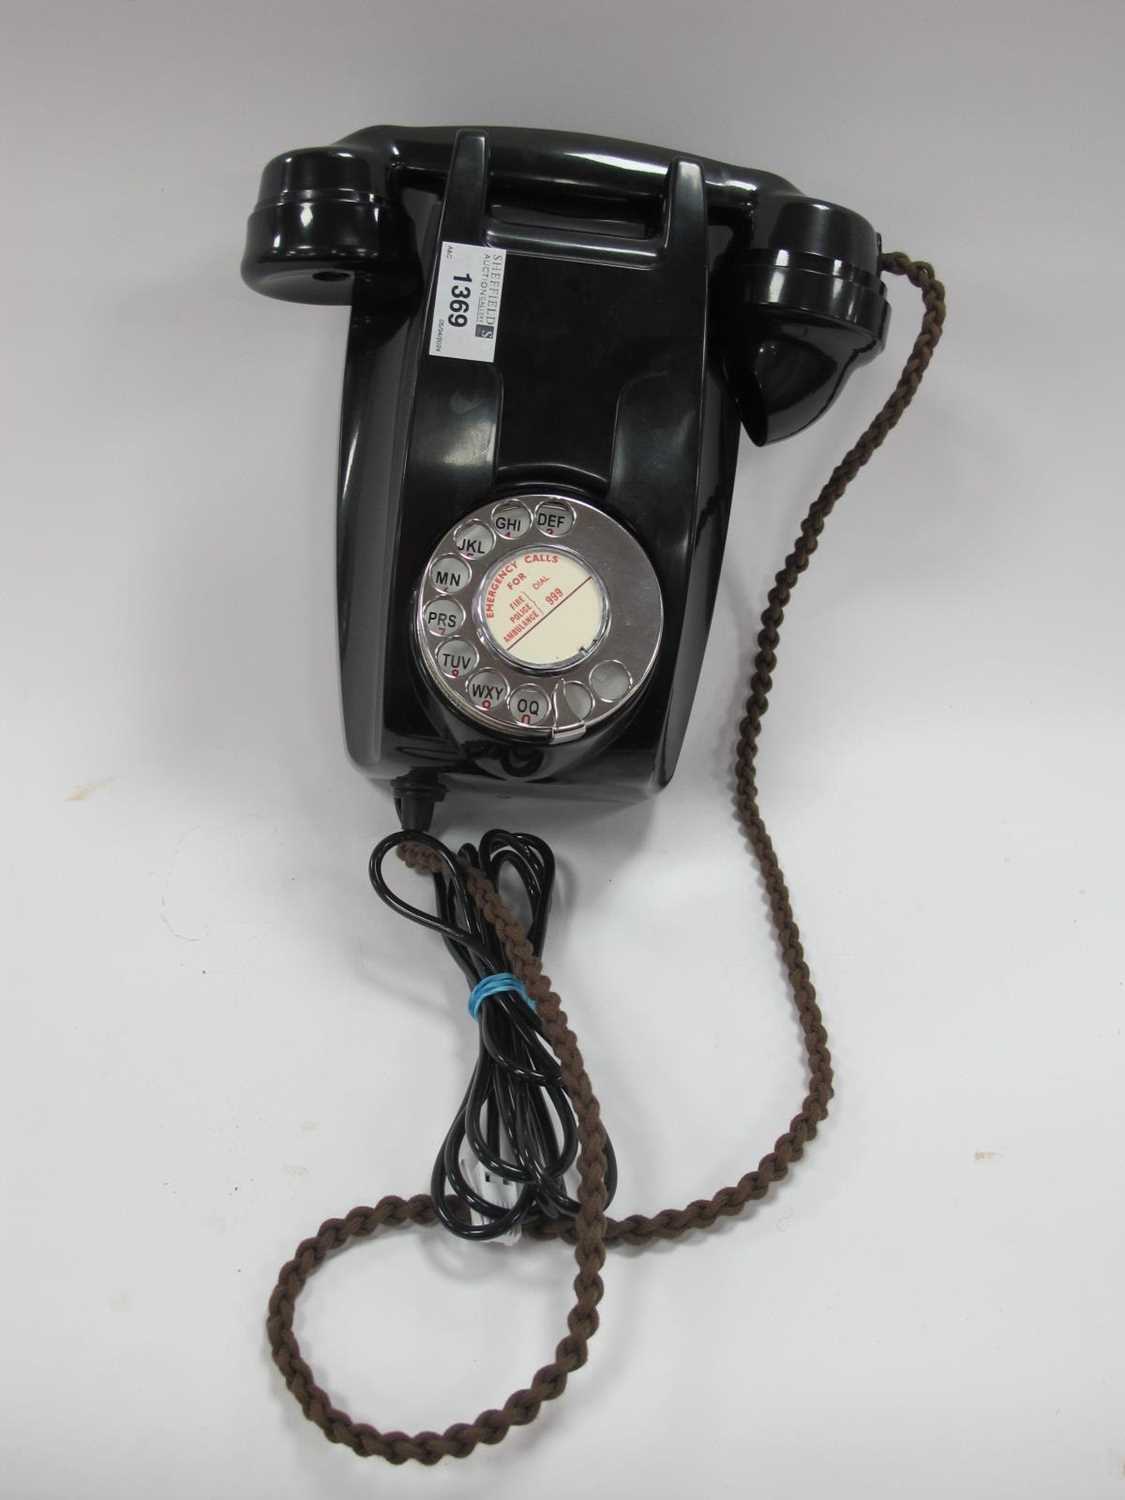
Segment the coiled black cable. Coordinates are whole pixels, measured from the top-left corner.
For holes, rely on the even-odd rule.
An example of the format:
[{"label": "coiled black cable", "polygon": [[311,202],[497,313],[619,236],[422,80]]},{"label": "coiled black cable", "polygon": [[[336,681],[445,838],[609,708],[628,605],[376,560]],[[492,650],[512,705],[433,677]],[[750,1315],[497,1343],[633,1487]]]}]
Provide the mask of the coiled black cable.
[{"label": "coiled black cable", "polygon": [[[507,1235],[530,1220],[574,1217],[579,1206],[566,1189],[565,1178],[577,1160],[578,1140],[573,1109],[561,1082],[559,1064],[544,1038],[538,1017],[516,990],[491,994],[478,1010],[479,1053],[469,1086],[434,1163],[431,1192],[438,1219],[452,1232],[466,1239],[485,1240]],[[556,863],[549,845],[537,836],[495,829],[484,834],[478,847],[466,842],[456,853],[428,833],[402,830],[383,839],[372,852],[368,873],[377,895],[398,914],[439,934],[472,988],[483,978],[507,971],[507,961],[496,932],[482,919],[465,880],[468,869],[480,870],[497,889],[505,871],[515,876],[523,887],[530,911],[528,939],[539,956],[546,938]],[[424,846],[438,856],[442,868],[434,874],[435,913],[413,906],[389,888],[382,870],[389,853],[407,842]],[[517,1192],[512,1204],[488,1198],[466,1176],[463,1147],[480,1163],[485,1180],[511,1185]],[[611,1202],[618,1182],[613,1146],[607,1140],[607,1191]]]}]

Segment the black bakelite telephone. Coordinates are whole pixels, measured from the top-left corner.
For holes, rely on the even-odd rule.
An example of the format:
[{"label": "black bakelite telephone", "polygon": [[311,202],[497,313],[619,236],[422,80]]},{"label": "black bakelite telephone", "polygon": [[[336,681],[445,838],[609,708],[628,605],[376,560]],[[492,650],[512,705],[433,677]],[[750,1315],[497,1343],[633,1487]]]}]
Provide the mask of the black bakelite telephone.
[{"label": "black bakelite telephone", "polygon": [[[482,1046],[476,1071],[435,1163],[431,1195],[383,1201],[327,1223],[282,1271],[268,1321],[274,1358],[307,1413],[334,1440],[396,1462],[464,1455],[533,1417],[587,1357],[606,1243],[669,1237],[739,1210],[789,1168],[826,1112],[832,1079],[823,1030],[780,869],[758,810],[753,766],[782,613],[836,499],[909,404],[942,329],[945,292],[927,264],[884,253],[874,229],[854,211],[805,197],[779,176],[600,136],[518,129],[374,127],[327,147],[290,152],[269,163],[249,226],[242,276],[254,289],[283,300],[352,306],[343,397],[338,513],[338,619],[345,728],[351,758],[372,779],[391,781],[402,828],[375,848],[370,876],[382,899],[441,936],[465,975]],[[924,325],[894,393],[817,498],[768,600],[736,763],[740,816],[761,866],[806,1039],[812,1082],[801,1112],[759,1168],[710,1200],[649,1218],[609,1219],[618,1168],[577,1045],[540,963],[555,861],[542,839],[496,829],[454,853],[426,831],[446,790],[635,797],[667,784],[676,767],[702,662],[724,548],[741,424],[757,445],[797,433],[827,410],[852,370],[883,348],[889,315],[881,271],[906,275],[924,294]],[[511,1238],[521,1230],[572,1240],[579,1269],[574,1312],[555,1359],[500,1409],[438,1433],[383,1433],[334,1410],[302,1358],[292,1331],[293,1301],[330,1249],[386,1225],[437,1220],[467,1239]],[[424,912],[390,890],[382,866],[391,850],[434,881],[435,912]],[[512,876],[522,885],[531,919],[524,929],[498,890]]]}]

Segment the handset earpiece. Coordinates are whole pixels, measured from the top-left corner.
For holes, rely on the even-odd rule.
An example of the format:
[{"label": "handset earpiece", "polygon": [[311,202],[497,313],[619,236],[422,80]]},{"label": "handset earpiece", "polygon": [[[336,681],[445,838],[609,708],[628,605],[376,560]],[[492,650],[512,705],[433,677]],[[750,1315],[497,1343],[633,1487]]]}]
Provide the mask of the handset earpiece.
[{"label": "handset earpiece", "polygon": [[273,159],[264,170],[258,202],[248,221],[246,248],[241,267],[243,279],[257,292],[282,300],[319,304],[350,304],[356,278],[360,276],[377,297],[391,301],[407,300],[420,286],[420,270],[411,220],[401,205],[387,197],[381,160],[364,152],[335,146],[292,151]]},{"label": "handset earpiece", "polygon": [[800,431],[826,411],[853,369],[876,355],[885,341],[889,310],[879,272],[880,241],[870,223],[848,209],[785,192],[762,195],[738,226],[714,274],[715,339],[747,434],[760,446]]}]

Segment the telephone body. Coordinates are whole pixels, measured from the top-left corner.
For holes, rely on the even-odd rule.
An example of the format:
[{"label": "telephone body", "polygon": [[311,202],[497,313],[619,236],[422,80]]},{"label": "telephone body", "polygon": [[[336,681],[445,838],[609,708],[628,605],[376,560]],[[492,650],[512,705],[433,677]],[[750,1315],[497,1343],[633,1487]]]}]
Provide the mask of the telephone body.
[{"label": "telephone body", "polygon": [[342,412],[338,506],[338,622],[345,730],[350,757],[368,776],[407,788],[532,786],[600,796],[639,796],[670,781],[680,752],[708,635],[726,536],[741,424],[756,445],[798,433],[827,409],[853,369],[883,348],[890,313],[879,271],[880,242],[869,222],[848,209],[805,197],[780,176],[668,150],[588,135],[509,128],[405,128],[378,126],[324,148],[292,151],[269,162],[250,222],[242,276],[255,290],[289,301],[351,305]]}]

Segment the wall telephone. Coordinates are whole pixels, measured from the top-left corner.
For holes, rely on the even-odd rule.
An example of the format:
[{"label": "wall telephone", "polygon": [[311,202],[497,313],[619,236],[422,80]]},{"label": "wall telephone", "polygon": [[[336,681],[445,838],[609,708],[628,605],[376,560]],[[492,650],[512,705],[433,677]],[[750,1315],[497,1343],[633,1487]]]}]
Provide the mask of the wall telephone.
[{"label": "wall telephone", "polygon": [[[349,755],[367,776],[392,783],[403,828],[376,847],[370,873],[378,894],[400,913],[440,933],[466,977],[482,1044],[477,1070],[438,1156],[430,1195],[386,1199],[326,1224],[282,1271],[268,1320],[274,1358],[308,1417],[359,1454],[430,1463],[499,1440],[561,1391],[595,1331],[605,1244],[673,1236],[738,1211],[788,1170],[826,1113],[832,1078],[824,1033],[780,868],[757,806],[754,761],[782,614],[836,500],[909,404],[942,330],[945,291],[927,264],[884,253],[872,225],[851,210],[803,196],[782,177],[684,153],[588,135],[508,128],[374,128],[269,162],[249,225],[242,274],[253,289],[287,301],[351,305],[343,400],[338,503],[338,622],[344,718]],[[882,350],[889,321],[883,271],[904,275],[923,293],[924,325],[894,393],[817,497],[768,599],[736,762],[740,815],[763,873],[809,1053],[810,1092],[785,1136],[741,1183],[681,1211],[608,1218],[618,1168],[576,1042],[541,966],[554,861],[542,839],[498,830],[454,853],[426,831],[442,797],[520,789],[559,796],[637,796],[665,785],[674,773],[699,675],[720,573],[741,427],[756,445],[796,434],[828,409],[853,370]],[[334,1409],[302,1357],[292,1331],[293,1305],[305,1280],[333,1248],[385,1226],[437,1220],[468,1239],[509,1238],[522,1229],[572,1241],[578,1266],[575,1307],[554,1361],[502,1407],[440,1433],[383,1433]],[[393,850],[434,882],[433,914],[392,891],[382,867]],[[526,932],[498,891],[502,877],[521,881],[532,917]]]}]

